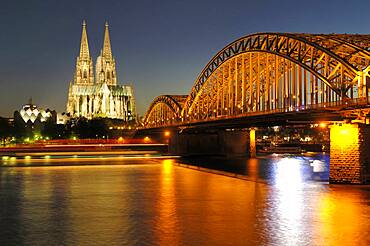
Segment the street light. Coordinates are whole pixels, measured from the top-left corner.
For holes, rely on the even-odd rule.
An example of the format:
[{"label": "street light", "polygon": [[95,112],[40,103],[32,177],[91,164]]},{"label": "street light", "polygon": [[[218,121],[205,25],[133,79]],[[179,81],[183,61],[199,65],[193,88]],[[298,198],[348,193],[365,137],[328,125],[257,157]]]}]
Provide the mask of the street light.
[{"label": "street light", "polygon": [[320,123],[320,128],[326,128],[327,124],[323,122]]}]

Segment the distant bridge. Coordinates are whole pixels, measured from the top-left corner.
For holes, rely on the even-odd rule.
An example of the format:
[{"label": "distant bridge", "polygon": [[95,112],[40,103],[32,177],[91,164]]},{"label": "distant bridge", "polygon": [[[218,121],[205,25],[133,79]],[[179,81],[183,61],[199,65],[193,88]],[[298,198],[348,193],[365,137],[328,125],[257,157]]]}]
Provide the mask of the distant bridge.
[{"label": "distant bridge", "polygon": [[216,54],[208,63],[197,78],[193,87],[188,95],[163,95],[158,97],[153,101],[145,115],[144,124],[146,128],[152,128],[195,123],[201,123],[223,119],[248,118],[258,115],[265,115],[288,112],[315,111],[324,110],[328,112],[356,108],[363,108],[369,104],[368,95],[370,83],[369,75],[370,65],[370,35],[327,34],[258,33],[243,37],[229,44]]}]

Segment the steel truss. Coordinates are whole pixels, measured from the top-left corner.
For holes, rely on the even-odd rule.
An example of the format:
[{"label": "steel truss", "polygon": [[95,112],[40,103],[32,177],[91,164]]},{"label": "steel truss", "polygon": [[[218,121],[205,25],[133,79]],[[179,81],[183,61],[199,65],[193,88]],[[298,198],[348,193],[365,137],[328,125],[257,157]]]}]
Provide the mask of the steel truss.
[{"label": "steel truss", "polygon": [[144,118],[145,125],[154,126],[170,124],[179,121],[181,114],[183,104],[187,97],[187,95],[162,95],[155,98],[151,104]]},{"label": "steel truss", "polygon": [[[370,61],[370,35],[358,35],[336,34],[324,35],[308,34],[268,33],[259,33],[243,37],[229,44],[214,56],[201,72],[183,106],[180,114],[174,113],[179,121],[205,120],[219,117],[243,115],[247,113],[270,111],[281,109],[288,111],[303,110],[313,105],[320,105],[324,107],[336,102],[346,103],[352,100],[367,100],[368,96]],[[147,115],[151,114],[155,102],[160,103],[156,98],[149,109]],[[167,110],[175,111],[166,102]],[[166,122],[166,116],[156,120]]]}]

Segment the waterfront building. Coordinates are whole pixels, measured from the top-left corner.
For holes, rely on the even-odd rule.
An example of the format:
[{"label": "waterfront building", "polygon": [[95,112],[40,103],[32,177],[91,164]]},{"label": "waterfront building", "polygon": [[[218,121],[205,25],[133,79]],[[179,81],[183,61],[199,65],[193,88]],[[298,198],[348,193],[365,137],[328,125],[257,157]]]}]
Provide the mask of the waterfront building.
[{"label": "waterfront building", "polygon": [[15,111],[14,114],[14,118],[19,121],[23,121],[24,124],[28,124],[35,125],[45,122],[50,118],[54,119],[55,117],[56,119],[56,112],[48,109],[44,110],[45,109],[39,109],[36,105],[32,103],[32,99],[30,99],[30,100],[27,104],[23,105],[21,109],[19,111]]},{"label": "waterfront building", "polygon": [[115,59],[112,54],[108,23],[105,24],[105,28],[103,46],[99,55],[96,60],[95,71],[94,70],[92,58],[90,54],[85,21],[82,26],[82,33],[79,56],[77,57],[74,76],[69,85],[67,105],[67,112],[73,117],[85,117],[89,119],[99,117],[118,119],[129,121],[135,119],[135,103],[133,85],[119,85],[117,77]]}]

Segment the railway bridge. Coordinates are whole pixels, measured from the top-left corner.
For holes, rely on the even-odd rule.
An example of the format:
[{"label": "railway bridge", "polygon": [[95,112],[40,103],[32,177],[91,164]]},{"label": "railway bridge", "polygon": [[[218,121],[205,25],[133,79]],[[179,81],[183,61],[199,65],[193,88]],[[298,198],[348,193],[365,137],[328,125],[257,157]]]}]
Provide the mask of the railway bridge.
[{"label": "railway bridge", "polygon": [[206,65],[197,78],[188,95],[161,95],[154,99],[146,113],[142,132],[152,132],[171,131],[170,152],[181,155],[194,154],[255,155],[255,128],[261,126],[270,126],[292,124],[296,122],[314,122],[325,121],[330,122],[330,181],[334,183],[366,183],[370,181],[370,134],[369,119],[370,103],[369,98],[370,76],[370,35],[350,34],[308,34],[286,33],[258,33],[245,36],[232,42],[219,51]]}]

